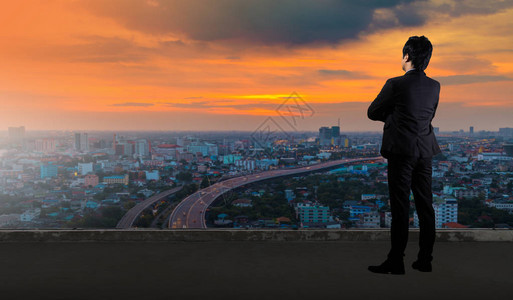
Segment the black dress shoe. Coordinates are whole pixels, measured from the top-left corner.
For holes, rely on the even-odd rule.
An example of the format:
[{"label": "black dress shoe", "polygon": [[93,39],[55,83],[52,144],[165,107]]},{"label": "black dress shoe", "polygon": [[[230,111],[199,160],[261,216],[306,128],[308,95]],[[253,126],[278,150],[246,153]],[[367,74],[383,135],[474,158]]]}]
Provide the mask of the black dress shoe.
[{"label": "black dress shoe", "polygon": [[388,259],[380,265],[378,266],[370,266],[369,265],[368,270],[375,273],[389,274],[405,274],[404,262],[402,260],[400,261],[392,261]]},{"label": "black dress shoe", "polygon": [[412,268],[422,272],[432,272],[432,267],[431,262],[427,262],[416,260],[418,261],[413,262],[412,267]]}]

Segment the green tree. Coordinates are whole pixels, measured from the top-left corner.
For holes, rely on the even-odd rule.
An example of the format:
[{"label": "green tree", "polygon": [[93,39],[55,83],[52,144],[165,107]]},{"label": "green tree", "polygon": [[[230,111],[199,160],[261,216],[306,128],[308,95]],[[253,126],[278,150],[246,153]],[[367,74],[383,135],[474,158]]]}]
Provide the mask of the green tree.
[{"label": "green tree", "polygon": [[210,186],[210,181],[207,175],[205,176],[204,176],[200,185],[200,188],[205,188],[209,186]]},{"label": "green tree", "polygon": [[186,182],[191,182],[192,180],[192,173],[188,172],[181,172],[177,174],[176,178],[181,181]]}]

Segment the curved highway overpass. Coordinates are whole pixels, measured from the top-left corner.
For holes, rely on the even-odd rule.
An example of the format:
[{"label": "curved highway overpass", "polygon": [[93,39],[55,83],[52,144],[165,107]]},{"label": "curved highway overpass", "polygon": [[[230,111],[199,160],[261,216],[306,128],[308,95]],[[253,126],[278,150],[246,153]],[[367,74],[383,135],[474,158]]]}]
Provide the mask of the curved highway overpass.
[{"label": "curved highway overpass", "polygon": [[176,192],[177,192],[183,188],[183,186],[179,186],[174,188],[152,196],[149,198],[139,203],[127,212],[118,223],[116,227],[118,229],[126,229],[132,227],[134,222],[139,216],[142,212],[145,209],[156,202]]},{"label": "curved highway overpass", "polygon": [[169,228],[207,228],[205,221],[205,210],[222,194],[232,189],[251,183],[277,177],[292,175],[332,168],[344,164],[364,161],[379,160],[383,159],[381,156],[377,157],[350,159],[342,159],[315,164],[304,167],[300,167],[267,171],[233,178],[220,182],[214,184],[206,188],[202,189],[187,197],[176,206],[171,215],[168,225]]}]

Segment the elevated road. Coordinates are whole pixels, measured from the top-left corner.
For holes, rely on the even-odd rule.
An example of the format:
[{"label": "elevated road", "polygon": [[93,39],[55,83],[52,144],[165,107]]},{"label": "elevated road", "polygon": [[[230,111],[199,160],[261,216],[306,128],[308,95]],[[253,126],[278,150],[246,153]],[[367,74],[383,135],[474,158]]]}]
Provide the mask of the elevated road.
[{"label": "elevated road", "polygon": [[236,177],[214,184],[206,188],[202,189],[187,197],[175,207],[169,220],[168,228],[207,228],[205,221],[205,211],[219,196],[228,191],[235,188],[252,183],[273,178],[323,170],[332,168],[349,163],[378,160],[384,159],[380,156],[376,157],[351,159],[342,159],[301,167],[274,170]]},{"label": "elevated road", "polygon": [[144,210],[158,201],[176,192],[177,192],[183,188],[183,186],[179,186],[174,188],[152,196],[144,201],[139,203],[127,212],[118,223],[116,227],[118,229],[126,229],[132,227],[135,221]]}]

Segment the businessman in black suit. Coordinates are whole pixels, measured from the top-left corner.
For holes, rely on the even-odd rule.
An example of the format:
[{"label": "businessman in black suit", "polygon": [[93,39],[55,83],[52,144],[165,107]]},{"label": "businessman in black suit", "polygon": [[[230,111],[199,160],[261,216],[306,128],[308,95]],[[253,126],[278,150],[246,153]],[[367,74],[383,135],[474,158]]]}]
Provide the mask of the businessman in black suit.
[{"label": "businessman in black suit", "polygon": [[402,68],[406,73],[402,76],[388,79],[377,97],[368,108],[368,116],[371,120],[384,122],[381,154],[388,160],[388,184],[392,217],[391,232],[391,248],[385,261],[380,266],[368,266],[371,272],[379,273],[404,274],[404,252],[407,244],[409,224],[409,204],[410,188],[413,193],[420,226],[419,250],[417,259],[411,266],[420,271],[431,272],[432,251],[435,239],[435,218],[432,203],[432,157],[441,152],[436,139],[431,122],[435,115],[439,99],[440,83],[426,76],[424,71],[429,63],[432,51],[432,45],[426,37],[413,36],[409,38],[403,48]]}]

